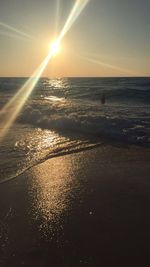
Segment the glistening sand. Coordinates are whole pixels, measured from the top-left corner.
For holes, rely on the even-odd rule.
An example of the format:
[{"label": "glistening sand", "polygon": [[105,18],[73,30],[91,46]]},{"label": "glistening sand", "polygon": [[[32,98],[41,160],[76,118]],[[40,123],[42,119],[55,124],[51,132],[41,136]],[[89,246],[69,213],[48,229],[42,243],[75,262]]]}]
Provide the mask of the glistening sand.
[{"label": "glistening sand", "polygon": [[117,146],[107,145],[95,149],[65,156],[51,159],[31,169],[15,179],[6,183],[0,185],[0,267],[9,266],[13,267],[25,266],[29,267],[32,266],[41,267],[45,266],[60,267],[67,267],[90,266],[95,267],[116,266],[120,267],[125,266],[150,266],[150,176],[150,150],[145,148],[133,146]]}]

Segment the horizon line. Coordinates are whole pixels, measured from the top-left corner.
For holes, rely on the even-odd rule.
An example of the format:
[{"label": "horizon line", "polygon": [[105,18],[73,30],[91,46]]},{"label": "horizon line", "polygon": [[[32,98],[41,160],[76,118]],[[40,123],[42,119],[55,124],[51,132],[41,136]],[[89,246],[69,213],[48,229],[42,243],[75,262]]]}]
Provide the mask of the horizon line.
[{"label": "horizon line", "polygon": [[[146,76],[148,75],[144,76],[66,76],[60,77],[62,76],[56,76],[52,77],[46,76],[41,77],[40,79],[46,79],[44,78],[53,79],[55,78],[56,79],[71,78],[150,78],[150,76]],[[7,78],[28,78],[31,76],[0,76],[0,79]]]}]

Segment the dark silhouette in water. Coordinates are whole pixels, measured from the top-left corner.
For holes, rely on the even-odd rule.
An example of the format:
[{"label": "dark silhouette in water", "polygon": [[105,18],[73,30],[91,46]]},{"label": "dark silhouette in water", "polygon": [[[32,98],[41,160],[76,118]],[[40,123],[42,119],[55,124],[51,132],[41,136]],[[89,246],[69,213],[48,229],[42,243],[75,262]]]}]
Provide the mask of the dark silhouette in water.
[{"label": "dark silhouette in water", "polygon": [[106,100],[105,94],[104,93],[101,97],[101,103],[104,104],[105,104]]}]

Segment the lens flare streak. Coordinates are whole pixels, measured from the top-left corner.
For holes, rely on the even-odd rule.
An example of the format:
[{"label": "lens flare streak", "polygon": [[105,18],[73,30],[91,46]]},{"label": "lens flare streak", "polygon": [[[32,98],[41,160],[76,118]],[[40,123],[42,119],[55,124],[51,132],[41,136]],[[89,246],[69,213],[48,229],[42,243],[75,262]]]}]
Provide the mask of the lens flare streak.
[{"label": "lens flare streak", "polygon": [[55,39],[57,37],[58,33],[59,20],[60,16],[60,0],[56,0],[56,13],[55,26]]},{"label": "lens flare streak", "polygon": [[[8,102],[0,112],[0,130],[1,128],[0,137],[0,141],[3,141],[2,140],[5,136],[16,119],[18,115],[37,83],[49,62],[53,57],[54,55],[54,51],[50,49],[50,50],[47,56],[38,68],[27,81],[11,100]],[[59,45],[61,41],[66,34],[70,29],[78,17],[89,1],[90,0],[76,0],[76,2],[61,32],[56,41],[57,44]],[[12,27],[1,22],[0,21],[0,25],[10,29],[21,34],[25,36],[29,36]]]},{"label": "lens flare streak", "polygon": [[[3,29],[5,29],[17,34],[20,36],[24,37],[28,39],[33,39],[33,37],[26,33],[16,28],[2,22],[0,22],[0,27]],[[6,32],[7,35],[10,35],[8,34],[10,33]]]},{"label": "lens flare streak", "polygon": [[15,33],[9,32],[2,30],[0,30],[0,35],[1,35],[11,38],[16,38],[21,40],[30,41],[32,40],[21,35],[19,35]]},{"label": "lens flare streak", "polygon": [[62,39],[65,35],[70,29],[80,14],[86,6],[90,0],[76,0],[76,2],[66,22],[58,38],[59,41],[63,40]]},{"label": "lens flare streak", "polygon": [[138,73],[122,68],[118,66],[112,65],[108,63],[106,63],[102,61],[87,57],[81,56],[83,59],[95,64],[101,65],[108,68],[113,69],[118,71],[123,72],[127,74],[134,75],[138,75]]},{"label": "lens flare streak", "polygon": [[30,95],[33,89],[37,83],[44,70],[50,59],[53,56],[52,53],[49,53],[47,57],[36,71],[17,93],[9,102],[9,103],[5,105],[5,106],[0,112],[0,130],[1,128],[0,137],[2,140],[5,135],[6,135],[18,115],[19,111],[20,112],[26,101]]}]

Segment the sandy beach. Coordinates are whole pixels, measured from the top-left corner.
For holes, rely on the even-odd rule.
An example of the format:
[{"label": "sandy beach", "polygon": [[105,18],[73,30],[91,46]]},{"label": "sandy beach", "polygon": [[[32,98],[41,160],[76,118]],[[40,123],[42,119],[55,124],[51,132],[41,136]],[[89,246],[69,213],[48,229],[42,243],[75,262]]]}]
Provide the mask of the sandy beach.
[{"label": "sandy beach", "polygon": [[6,183],[0,185],[0,266],[36,266],[40,267],[44,266],[63,267],[93,266],[94,267],[103,266],[149,266],[150,262],[149,256],[150,250],[150,232],[149,228],[150,222],[150,150],[145,148],[133,146],[118,146],[107,145],[94,149],[61,157],[54,158],[32,168],[15,179]]},{"label": "sandy beach", "polygon": [[150,267],[150,48],[150,36],[149,32],[150,18],[150,0],[137,1],[62,0],[1,0],[0,5],[0,267]]}]

